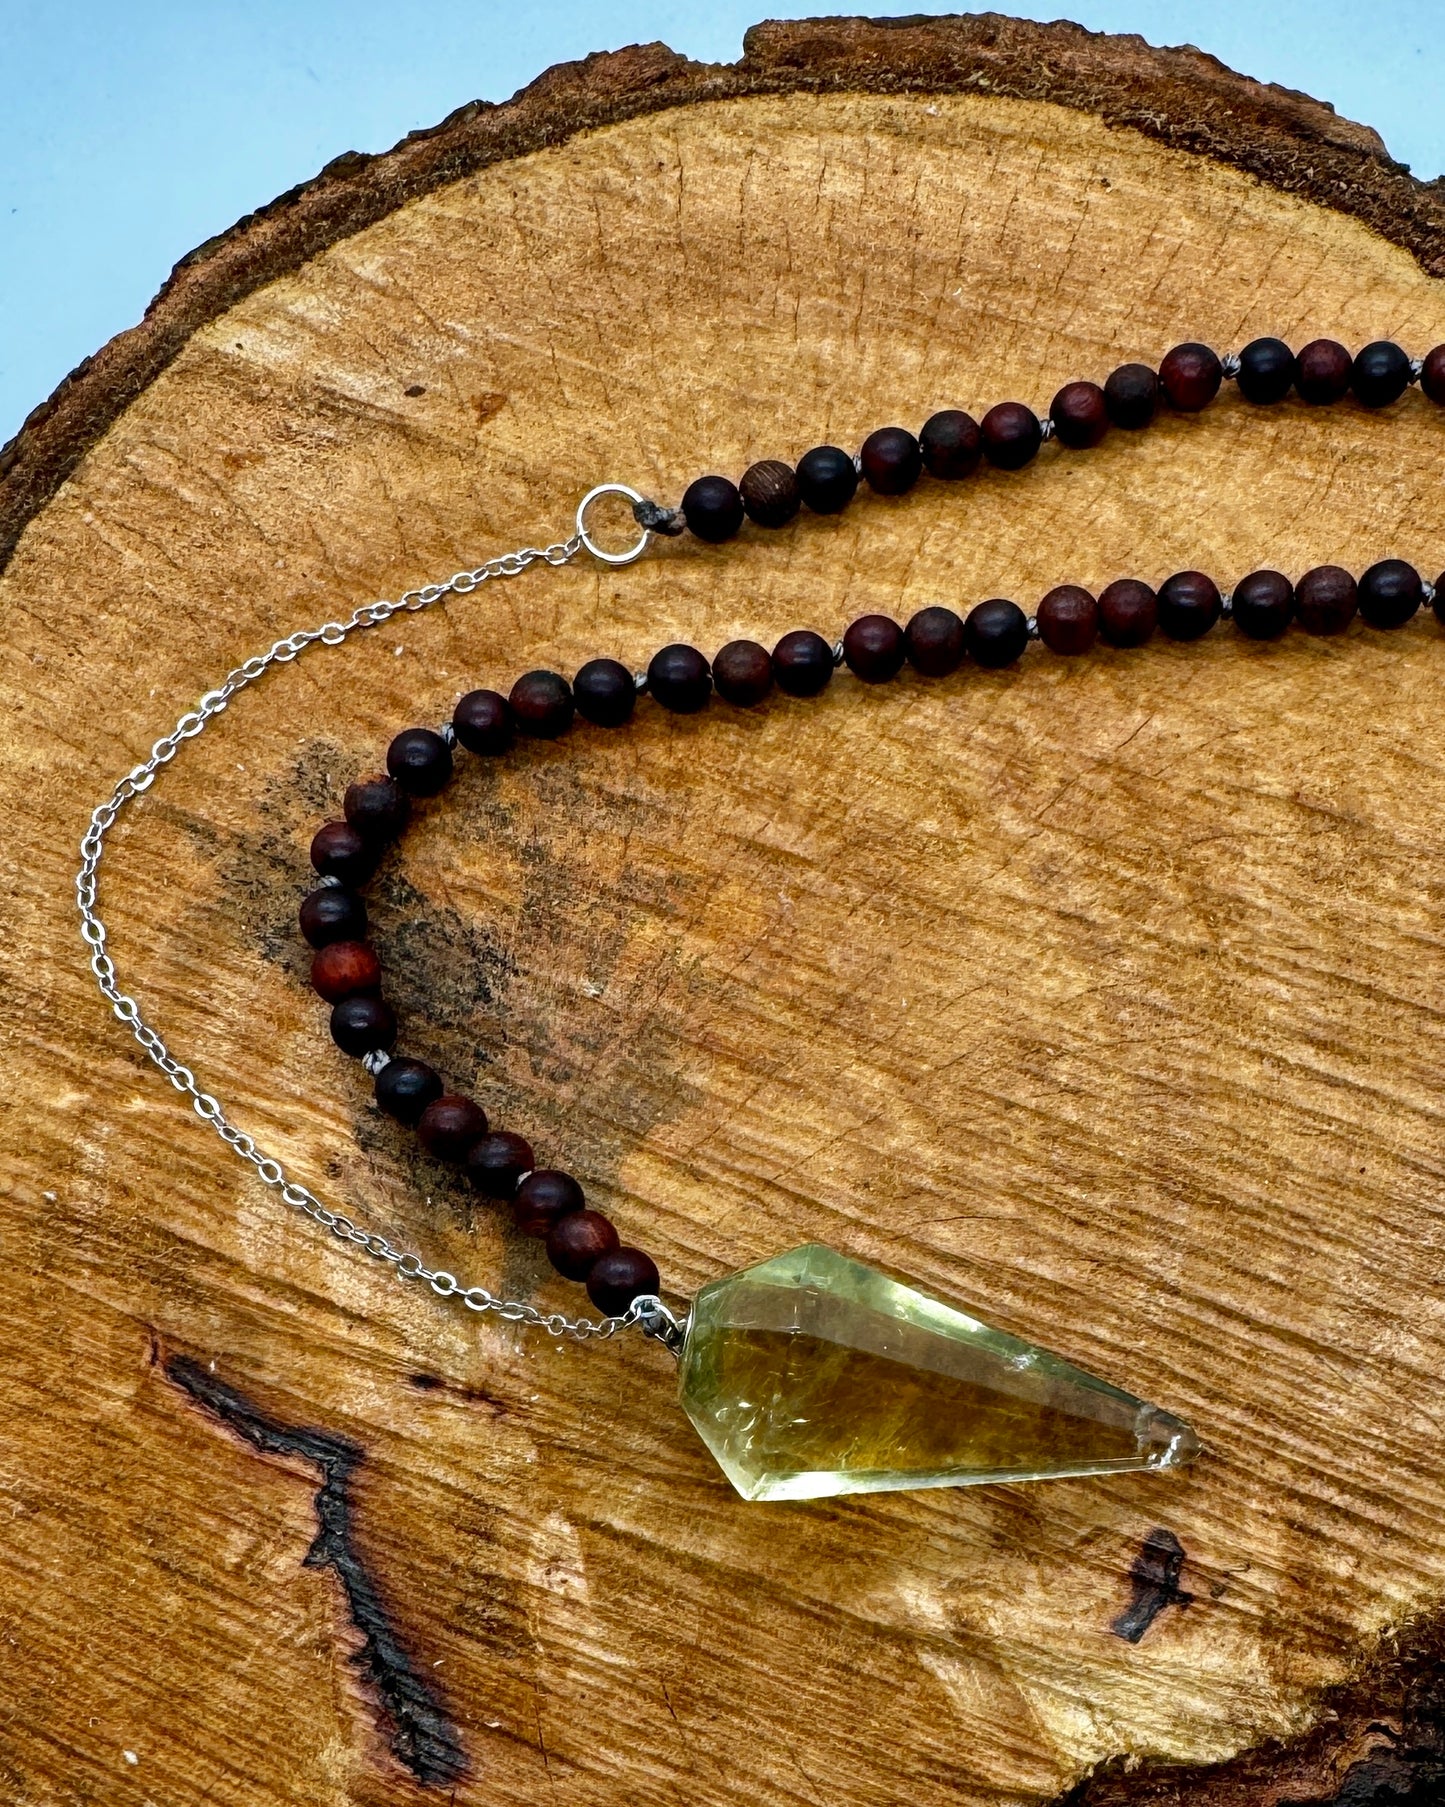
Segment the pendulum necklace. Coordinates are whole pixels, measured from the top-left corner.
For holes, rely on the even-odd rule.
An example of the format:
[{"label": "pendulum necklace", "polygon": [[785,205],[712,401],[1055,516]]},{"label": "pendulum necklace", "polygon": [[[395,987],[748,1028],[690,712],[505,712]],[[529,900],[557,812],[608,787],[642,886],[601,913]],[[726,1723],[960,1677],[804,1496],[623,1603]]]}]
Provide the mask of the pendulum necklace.
[{"label": "pendulum necklace", "polygon": [[[540,1166],[523,1136],[491,1127],[480,1104],[452,1090],[428,1064],[392,1054],[397,1032],[359,888],[406,823],[413,800],[437,797],[452,776],[454,747],[495,759],[527,739],[556,740],[581,719],[602,731],[623,727],[644,695],[670,713],[697,714],[715,697],[737,709],[761,707],[775,689],[797,699],[819,695],[842,665],[865,684],[886,683],[908,665],[923,678],[944,679],[968,662],[990,670],[1014,664],[1036,640],[1058,656],[1142,645],[1157,629],[1176,642],[1198,639],[1225,617],[1250,639],[1275,640],[1295,621],[1310,634],[1338,634],[1358,615],[1373,629],[1400,628],[1427,602],[1445,625],[1445,576],[1433,586],[1401,559],[1381,560],[1356,579],[1336,566],[1315,567],[1296,582],[1273,570],[1254,571],[1225,593],[1201,571],[1180,571],[1155,588],[1124,577],[1095,595],[1073,584],[1052,588],[1030,618],[1013,600],[982,600],[964,617],[944,606],[924,607],[904,627],[877,613],[857,619],[835,644],[812,630],[786,633],[773,649],[734,640],[710,661],[689,645],[664,646],[641,674],[610,658],[592,659],[572,678],[531,670],[504,695],[480,689],[461,697],[442,729],[408,728],[389,743],[385,773],[350,785],[342,819],[321,826],[310,849],[320,883],[299,908],[316,992],[331,1005],[331,1037],[373,1077],[378,1108],[414,1129],[428,1154],[459,1166],[484,1196],[509,1203],[519,1231],[542,1240],[554,1269],[584,1286],[601,1319],[570,1318],[463,1283],[328,1207],[237,1127],[120,989],[96,900],[104,838],[126,804],[236,697],[278,663],[541,563],[560,567],[585,552],[610,567],[632,564],[658,534],[725,543],[745,524],[779,530],[800,512],[841,513],[863,480],[876,495],[902,495],[922,477],[961,481],[981,465],[1019,471],[1049,439],[1074,452],[1095,447],[1109,429],[1142,430],[1161,408],[1199,412],[1229,378],[1251,404],[1340,402],[1348,393],[1370,410],[1394,404],[1412,384],[1445,406],[1445,344],[1415,362],[1395,343],[1375,342],[1353,357],[1337,342],[1319,339],[1296,354],[1278,339],[1259,339],[1225,360],[1195,342],[1175,347],[1158,367],[1123,365],[1104,384],[1068,383],[1043,417],[1010,401],[975,419],[952,408],[933,415],[918,435],[893,426],[871,433],[856,457],[835,446],[814,447],[793,466],[773,460],[753,464],[739,481],[704,475],[672,510],[619,483],[602,484],[581,500],[572,536],[545,548],[525,548],[276,643],[210,689],[92,814],[75,885],[92,971],[118,1018],[192,1106],[282,1200],[346,1242],[474,1311],[584,1342],[636,1326],[678,1357],[682,1408],[743,1497],[767,1499],[1179,1468],[1200,1451],[1186,1423],[1039,1348],[822,1245],[806,1245],[705,1285],[686,1309],[665,1304],[655,1263],[621,1238],[566,1171]],[[630,503],[640,533],[625,550],[605,550],[587,523],[604,496]]]}]

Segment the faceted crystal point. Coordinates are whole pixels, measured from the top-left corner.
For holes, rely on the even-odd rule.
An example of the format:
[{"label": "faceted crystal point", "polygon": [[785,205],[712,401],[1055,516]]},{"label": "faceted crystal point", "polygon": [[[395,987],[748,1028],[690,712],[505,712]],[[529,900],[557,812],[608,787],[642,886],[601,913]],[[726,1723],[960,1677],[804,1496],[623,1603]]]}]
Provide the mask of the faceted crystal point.
[{"label": "faceted crystal point", "polygon": [[843,1493],[1015,1481],[1183,1466],[1197,1455],[1200,1442],[1187,1424],[1029,1343],[1003,1333],[822,1245],[810,1244],[710,1284],[695,1299],[679,1364],[682,1407],[738,1491],[747,1499],[800,1499]]}]

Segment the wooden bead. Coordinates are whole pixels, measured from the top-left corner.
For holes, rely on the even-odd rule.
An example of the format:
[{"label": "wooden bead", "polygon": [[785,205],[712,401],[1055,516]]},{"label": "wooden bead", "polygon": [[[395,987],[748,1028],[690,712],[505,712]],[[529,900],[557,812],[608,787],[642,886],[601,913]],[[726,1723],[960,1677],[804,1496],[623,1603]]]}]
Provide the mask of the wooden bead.
[{"label": "wooden bead", "polygon": [[1020,470],[1035,457],[1042,443],[1041,423],[1031,409],[1018,402],[1005,402],[994,405],[985,415],[980,430],[984,455],[994,467],[1008,471]]},{"label": "wooden bead", "polygon": [[1406,352],[1396,343],[1378,340],[1363,348],[1354,360],[1351,373],[1351,387],[1357,399],[1364,407],[1374,410],[1390,405],[1403,395],[1411,380],[1410,360]]},{"label": "wooden bead", "polygon": [[459,1163],[465,1159],[472,1145],[487,1134],[487,1117],[481,1107],[465,1095],[450,1093],[436,1098],[425,1107],[417,1123],[418,1137],[424,1149],[436,1159]]},{"label": "wooden bead", "polygon": [[600,658],[589,661],[574,676],[572,688],[577,712],[594,725],[612,727],[623,725],[633,716],[638,691],[633,674],[617,660]]},{"label": "wooden bead", "polygon": [[1216,396],[1222,381],[1223,371],[1219,358],[1210,348],[1196,342],[1188,342],[1173,348],[1161,361],[1159,379],[1161,389],[1170,406],[1179,411],[1194,412],[1202,410]]},{"label": "wooden bead", "polygon": [[619,1247],[619,1238],[615,1227],[602,1213],[588,1209],[580,1209],[564,1216],[551,1226],[546,1238],[546,1252],[553,1268],[569,1280],[585,1281],[597,1260]]},{"label": "wooden bead", "polygon": [[900,670],[905,657],[903,631],[895,621],[881,614],[871,614],[855,619],[843,636],[844,659],[851,671],[863,681],[872,684],[888,681]]},{"label": "wooden bead", "polygon": [[508,701],[519,732],[530,738],[548,740],[559,738],[572,726],[575,714],[575,704],[570,685],[556,672],[537,670],[522,675],[512,687]]},{"label": "wooden bead", "polygon": [[777,460],[764,460],[752,464],[742,477],[739,487],[741,499],[747,517],[760,527],[777,528],[784,526],[797,515],[803,498],[792,466]]},{"label": "wooden bead", "polygon": [[1158,375],[1147,365],[1132,363],[1117,367],[1105,382],[1104,389],[1106,408],[1111,425],[1129,431],[1138,431],[1148,426],[1153,420],[1159,404],[1160,388]]},{"label": "wooden bead", "polygon": [[920,451],[924,466],[933,477],[946,481],[958,481],[970,475],[978,468],[982,454],[982,439],[978,423],[966,412],[951,409],[937,412],[925,424],[920,435]]},{"label": "wooden bead", "polygon": [[885,427],[876,430],[865,439],[860,454],[863,478],[875,493],[883,495],[899,495],[912,488],[922,472],[922,457],[918,439],[904,428]]},{"label": "wooden bead", "polygon": [[333,1004],[353,994],[378,991],[381,983],[382,973],[380,959],[369,943],[355,941],[338,941],[318,950],[312,961],[311,980],[313,987],[322,998]]},{"label": "wooden bead", "polygon": [[1435,579],[1434,587],[1434,594],[1432,602],[1432,611],[1438,623],[1445,626],[1445,572]]},{"label": "wooden bead", "polygon": [[302,933],[308,944],[318,949],[339,941],[361,940],[367,933],[367,912],[362,898],[350,890],[337,886],[320,888],[307,895],[300,908],[299,920]]},{"label": "wooden bead", "polygon": [[1080,381],[1063,386],[1055,396],[1050,409],[1055,435],[1060,444],[1071,449],[1088,449],[1099,444],[1110,425],[1104,390],[1092,382]]},{"label": "wooden bead", "polygon": [[1082,654],[1093,646],[1099,630],[1099,604],[1086,589],[1072,585],[1060,585],[1049,591],[1039,603],[1036,616],[1040,638],[1053,652],[1064,655]]},{"label": "wooden bead", "polygon": [[1157,597],[1152,588],[1140,581],[1126,578],[1117,580],[1106,587],[1099,598],[1101,636],[1108,644],[1117,648],[1135,648],[1147,642],[1154,632],[1158,621]]},{"label": "wooden bead", "polygon": [[344,998],[332,1007],[330,1029],[333,1040],[343,1052],[358,1057],[369,1052],[388,1049],[394,1044],[397,1028],[395,1016],[389,1005],[376,994],[359,994]]},{"label": "wooden bead", "polygon": [[1360,615],[1370,626],[1381,629],[1392,629],[1403,625],[1415,615],[1423,600],[1423,583],[1417,570],[1403,560],[1387,559],[1371,565],[1362,575],[1358,584],[1358,605]]},{"label": "wooden bead", "polygon": [[833,514],[841,512],[853,498],[859,478],[852,457],[840,448],[833,446],[820,446],[809,451],[797,462],[796,477],[802,501],[816,514]]},{"label": "wooden bead", "polygon": [[934,678],[949,675],[962,663],[967,651],[962,617],[952,610],[939,604],[919,610],[910,620],[905,631],[905,651],[909,662],[920,675]]},{"label": "wooden bead", "polygon": [[739,490],[727,477],[714,475],[699,477],[689,485],[682,499],[682,511],[690,532],[707,543],[721,543],[735,536],[744,521],[744,508]]},{"label": "wooden bead", "polygon": [[718,695],[727,702],[739,707],[752,707],[762,702],[772,691],[774,679],[771,659],[765,648],[752,640],[740,639],[731,642],[721,649],[712,662],[712,676]]},{"label": "wooden bead", "polygon": [[394,839],[405,827],[409,813],[409,799],[400,786],[390,776],[373,776],[353,782],[347,789],[344,800],[344,814],[349,824],[373,844],[381,844]]},{"label": "wooden bead", "polygon": [[335,877],[345,885],[354,886],[364,883],[374,871],[377,861],[377,846],[346,820],[325,823],[315,834],[310,845],[310,862],[319,875]]},{"label": "wooden bead", "polygon": [[497,692],[487,689],[478,689],[468,693],[459,700],[453,713],[453,727],[460,744],[469,751],[480,756],[498,756],[507,752],[514,742],[516,726],[509,702]]},{"label": "wooden bead", "polygon": [[1221,594],[1213,580],[1201,572],[1190,570],[1174,574],[1161,585],[1157,594],[1158,622],[1163,632],[1172,640],[1188,642],[1199,638],[1209,631],[1220,617],[1222,606]]},{"label": "wooden bead", "polygon": [[1270,405],[1285,399],[1294,383],[1296,372],[1296,360],[1288,345],[1277,338],[1264,337],[1248,342],[1239,355],[1239,369],[1236,380],[1240,392],[1248,402],[1258,405]]},{"label": "wooden bead", "polygon": [[1435,404],[1445,406],[1445,344],[1434,347],[1424,358],[1419,382],[1422,392]]},{"label": "wooden bead", "polygon": [[434,729],[414,728],[399,733],[388,747],[387,764],[389,774],[408,795],[425,798],[438,794],[451,778],[453,767],[452,752],[446,741]]},{"label": "wooden bead", "polygon": [[1296,356],[1296,392],[1302,401],[1315,406],[1332,404],[1342,399],[1349,390],[1353,364],[1349,351],[1337,341],[1321,339],[1310,342]]},{"label": "wooden bead", "polygon": [[481,1193],[495,1199],[511,1199],[522,1176],[534,1170],[536,1163],[531,1143],[519,1135],[504,1131],[494,1131],[476,1140],[469,1146],[465,1158],[467,1175]]},{"label": "wooden bead", "polygon": [[819,694],[830,682],[834,669],[832,648],[821,636],[810,630],[795,630],[780,638],[772,654],[772,665],[775,683],[788,694],[797,697],[809,697]]},{"label": "wooden bead", "polygon": [[999,669],[1015,662],[1025,651],[1029,639],[1027,618],[1017,604],[1007,599],[997,598],[981,602],[971,610],[964,623],[965,640],[968,652],[979,665],[989,669]]},{"label": "wooden bead", "polygon": [[526,1234],[545,1239],[556,1223],[568,1215],[584,1208],[585,1198],[582,1188],[573,1177],[559,1170],[543,1169],[531,1172],[517,1188],[513,1202],[513,1217],[517,1227]]},{"label": "wooden bead", "polygon": [[637,1297],[658,1293],[660,1278],[656,1264],[642,1251],[629,1247],[619,1247],[599,1256],[587,1276],[587,1293],[594,1306],[606,1316],[622,1316]]},{"label": "wooden bead", "polygon": [[428,1064],[414,1059],[394,1058],[376,1075],[374,1090],[377,1105],[385,1113],[403,1124],[414,1127],[428,1105],[443,1095],[444,1088],[440,1075]]},{"label": "wooden bead", "polygon": [[1287,577],[1271,569],[1263,569],[1247,575],[1235,587],[1232,598],[1232,614],[1236,627],[1249,638],[1261,641],[1275,640],[1286,631],[1295,613],[1295,592]]},{"label": "wooden bead", "polygon": [[695,714],[706,706],[712,691],[712,676],[708,662],[701,652],[686,644],[674,643],[660,649],[650,661],[647,674],[649,692],[660,705],[675,714]]},{"label": "wooden bead", "polygon": [[1318,635],[1335,635],[1345,630],[1356,615],[1358,606],[1358,588],[1353,575],[1339,566],[1315,567],[1303,575],[1295,587],[1296,613],[1301,626],[1308,632]]}]

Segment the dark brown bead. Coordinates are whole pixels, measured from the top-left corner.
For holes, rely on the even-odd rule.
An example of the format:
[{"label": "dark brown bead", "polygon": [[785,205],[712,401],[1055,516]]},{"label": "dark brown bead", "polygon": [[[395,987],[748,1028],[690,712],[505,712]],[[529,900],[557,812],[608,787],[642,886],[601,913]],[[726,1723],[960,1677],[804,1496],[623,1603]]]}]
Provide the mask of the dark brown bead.
[{"label": "dark brown bead", "polygon": [[1104,392],[1098,385],[1087,381],[1078,381],[1065,385],[1054,397],[1050,410],[1055,436],[1062,445],[1071,449],[1087,449],[1097,445],[1104,436],[1110,423]]},{"label": "dark brown bead", "polygon": [[709,475],[698,478],[687,488],[682,499],[682,511],[690,531],[697,537],[709,543],[721,543],[735,536],[744,520],[744,507],[738,488],[725,476]]},{"label": "dark brown bead", "polygon": [[357,994],[343,999],[334,1005],[331,1012],[330,1029],[333,1040],[343,1052],[357,1057],[373,1051],[389,1049],[395,1040],[397,1026],[394,1013],[384,1000],[374,994]]},{"label": "dark brown bead", "polygon": [[531,1145],[525,1138],[511,1132],[495,1131],[473,1142],[466,1152],[465,1160],[467,1173],[473,1184],[486,1196],[497,1199],[511,1199],[521,1178],[535,1169],[535,1156]]},{"label": "dark brown bead", "polygon": [[712,661],[713,682],[720,697],[728,703],[741,707],[751,707],[763,701],[773,689],[773,671],[771,658],[765,648],[752,640],[740,639],[728,643]]},{"label": "dark brown bead", "polygon": [[1349,390],[1353,361],[1347,349],[1336,341],[1321,339],[1309,343],[1297,353],[1295,387],[1300,399],[1311,405],[1325,405],[1340,401]]},{"label": "dark brown bead", "polygon": [[1040,639],[1055,653],[1066,655],[1082,654],[1093,646],[1099,630],[1099,604],[1086,589],[1072,585],[1060,585],[1049,591],[1039,603],[1036,616]]},{"label": "dark brown bead", "polygon": [[876,430],[866,438],[860,452],[862,475],[874,492],[883,495],[903,494],[914,486],[923,470],[919,442],[912,433],[900,427],[885,427]]},{"label": "dark brown bead", "polygon": [[577,712],[594,725],[613,727],[625,724],[633,715],[638,691],[633,675],[620,661],[602,658],[589,661],[575,675],[572,686]]},{"label": "dark brown bead", "polygon": [[1277,338],[1265,337],[1248,342],[1239,355],[1239,368],[1236,379],[1238,388],[1245,399],[1256,405],[1269,405],[1284,400],[1293,384],[1296,372],[1296,359],[1287,344]]},{"label": "dark brown bead", "polygon": [[1104,388],[1106,408],[1112,426],[1135,432],[1147,427],[1155,416],[1159,403],[1160,388],[1158,375],[1147,365],[1132,363],[1117,367],[1106,381]]},{"label": "dark brown bead", "polygon": [[809,697],[819,694],[828,684],[834,672],[833,650],[821,636],[810,630],[795,630],[780,638],[771,656],[775,683],[788,694],[799,697]]},{"label": "dark brown bead", "polygon": [[465,1159],[472,1145],[487,1134],[487,1117],[481,1107],[465,1095],[449,1093],[435,1099],[424,1108],[417,1125],[418,1137],[424,1149],[434,1157],[445,1161],[460,1162]]},{"label": "dark brown bead", "polygon": [[1388,341],[1377,341],[1363,348],[1354,360],[1351,375],[1351,386],[1358,401],[1367,408],[1378,409],[1390,405],[1403,395],[1411,380],[1411,368],[1409,356],[1399,345]]},{"label": "dark brown bead", "polygon": [[381,963],[375,951],[367,942],[341,941],[332,943],[317,951],[312,961],[311,980],[313,987],[322,998],[332,1003],[357,993],[373,992],[379,989],[382,976]]},{"label": "dark brown bead", "polygon": [[374,844],[347,821],[335,821],[324,824],[315,834],[310,845],[310,862],[319,875],[338,878],[343,884],[354,886],[364,883],[374,870],[377,862],[377,852]]},{"label": "dark brown bead", "polygon": [[1295,606],[1294,588],[1283,574],[1270,569],[1263,569],[1248,575],[1235,586],[1232,598],[1232,616],[1237,628],[1249,638],[1262,641],[1277,639],[1285,632],[1294,616]]},{"label": "dark brown bead", "polygon": [[367,915],[363,899],[358,895],[340,886],[318,888],[307,896],[300,907],[299,920],[302,933],[309,945],[318,949],[339,941],[363,939],[367,931]]},{"label": "dark brown bead", "polygon": [[1296,614],[1301,626],[1308,632],[1318,635],[1335,635],[1345,630],[1356,615],[1358,604],[1357,585],[1353,575],[1339,566],[1316,567],[1304,574],[1295,586]]},{"label": "dark brown bead", "polygon": [[1031,409],[1018,402],[1003,402],[996,405],[985,414],[980,430],[984,454],[994,467],[1009,471],[1020,470],[1033,459],[1042,444],[1041,423]]},{"label": "dark brown bead", "polygon": [[1429,400],[1438,405],[1445,405],[1445,343],[1433,348],[1423,360],[1420,381],[1421,390]]},{"label": "dark brown bead", "polygon": [[441,735],[431,729],[414,728],[404,731],[395,737],[388,748],[387,765],[390,774],[410,796],[430,797],[439,793],[450,779],[453,768],[452,750]]},{"label": "dark brown bead", "polygon": [[937,412],[925,424],[920,435],[920,449],[923,463],[931,476],[946,481],[956,481],[971,475],[978,467],[982,454],[982,436],[977,422],[966,412],[950,409]]},{"label": "dark brown bead", "polygon": [[555,1270],[572,1281],[585,1281],[597,1260],[618,1248],[619,1238],[615,1227],[602,1213],[588,1209],[581,1209],[564,1216],[551,1226],[546,1239],[547,1256]]},{"label": "dark brown bead", "polygon": [[559,1170],[541,1169],[530,1173],[517,1189],[513,1202],[513,1214],[516,1225],[524,1234],[545,1238],[554,1225],[568,1215],[585,1207],[584,1191],[573,1177]]},{"label": "dark brown bead", "polygon": [[905,631],[905,650],[909,661],[920,675],[934,677],[950,675],[962,663],[966,650],[963,620],[955,611],[939,604],[919,610],[910,620]]},{"label": "dark brown bead", "polygon": [[344,811],[348,823],[373,843],[384,843],[393,839],[404,829],[409,813],[409,800],[401,788],[390,776],[373,776],[351,783],[345,794]]},{"label": "dark brown bead", "polygon": [[1222,598],[1217,585],[1206,574],[1191,570],[1175,574],[1161,583],[1157,596],[1159,627],[1172,640],[1189,642],[1201,637],[1210,630],[1222,613]]},{"label": "dark brown bead", "polygon": [[748,518],[761,527],[778,529],[791,521],[799,511],[802,498],[795,472],[790,465],[778,460],[762,460],[751,465],[742,477],[739,487],[742,503]]},{"label": "dark brown bead", "polygon": [[519,732],[531,738],[549,740],[558,738],[572,726],[575,713],[575,705],[570,686],[559,674],[543,669],[526,673],[516,681],[510,693],[509,704]]},{"label": "dark brown bead", "polygon": [[687,644],[673,643],[660,649],[650,661],[647,674],[649,692],[662,707],[679,714],[696,714],[706,706],[712,691],[712,678],[709,663],[701,652]]},{"label": "dark brown bead", "polygon": [[515,739],[516,725],[510,706],[503,696],[489,689],[479,689],[468,693],[460,699],[453,713],[453,728],[461,745],[472,753],[483,756],[498,756],[508,751]]},{"label": "dark brown bead", "polygon": [[1373,628],[1391,629],[1404,625],[1416,614],[1423,600],[1423,583],[1417,570],[1404,560],[1388,559],[1373,564],[1362,574],[1358,584],[1358,603],[1360,616]]},{"label": "dark brown bead", "polygon": [[1432,610],[1436,619],[1441,625],[1445,625],[1445,572],[1435,580]]},{"label": "dark brown bead", "polygon": [[1135,648],[1147,642],[1155,630],[1158,619],[1157,599],[1154,591],[1140,580],[1120,579],[1107,586],[1099,596],[1100,632],[1106,643],[1117,648]]},{"label": "dark brown bead", "polygon": [[1187,342],[1174,348],[1162,359],[1159,374],[1160,387],[1168,403],[1178,411],[1195,412],[1202,410],[1217,395],[1223,375],[1220,359],[1210,348],[1195,342]]},{"label": "dark brown bead", "polygon": [[590,1270],[586,1282],[588,1295],[594,1306],[606,1316],[621,1316],[637,1297],[657,1294],[661,1279],[655,1264],[643,1251],[629,1247],[619,1247],[599,1257]]},{"label": "dark brown bead", "polygon": [[879,614],[871,614],[856,619],[845,632],[843,639],[845,661],[853,673],[866,683],[882,683],[894,677],[902,666],[905,654],[903,630],[889,617]]},{"label": "dark brown bead", "polygon": [[971,610],[964,623],[965,640],[968,652],[978,664],[987,669],[1000,669],[1015,662],[1025,651],[1029,639],[1027,618],[1017,604],[1007,599],[995,598],[982,601]]},{"label": "dark brown bead", "polygon": [[414,1126],[428,1105],[442,1096],[444,1088],[440,1075],[426,1063],[414,1059],[394,1058],[376,1075],[374,1091],[378,1107],[389,1116],[406,1125]]},{"label": "dark brown bead", "polygon": [[830,514],[841,512],[853,498],[859,478],[852,457],[840,448],[826,445],[811,449],[797,462],[796,479],[803,502],[815,513]]}]

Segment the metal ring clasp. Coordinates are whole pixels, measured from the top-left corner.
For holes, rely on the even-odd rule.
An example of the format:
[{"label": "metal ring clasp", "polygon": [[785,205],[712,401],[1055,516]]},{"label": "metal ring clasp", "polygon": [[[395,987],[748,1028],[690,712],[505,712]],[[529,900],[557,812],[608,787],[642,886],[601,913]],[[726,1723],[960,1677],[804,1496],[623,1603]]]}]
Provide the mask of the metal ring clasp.
[{"label": "metal ring clasp", "polygon": [[576,532],[583,546],[598,560],[610,566],[625,566],[639,558],[646,549],[652,536],[650,529],[642,528],[635,544],[621,552],[609,552],[596,543],[587,528],[586,517],[591,506],[602,497],[616,494],[623,497],[635,508],[646,500],[641,494],[627,485],[613,482],[596,486],[581,499],[576,512]]}]

